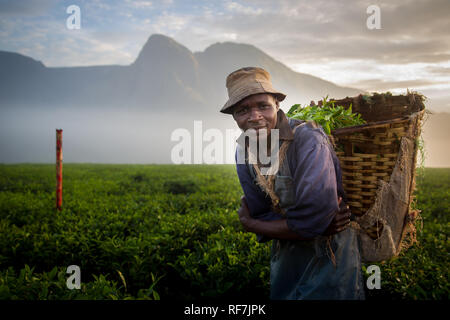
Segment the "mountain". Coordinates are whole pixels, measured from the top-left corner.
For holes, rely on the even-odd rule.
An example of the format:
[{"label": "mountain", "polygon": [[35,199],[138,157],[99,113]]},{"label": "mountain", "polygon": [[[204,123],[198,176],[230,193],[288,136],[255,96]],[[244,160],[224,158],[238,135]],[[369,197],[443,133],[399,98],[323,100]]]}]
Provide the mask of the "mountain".
[{"label": "mountain", "polygon": [[28,57],[16,53],[0,51],[0,102],[9,102],[18,101],[25,95],[29,95],[30,98],[34,98],[34,94],[40,89],[39,84],[39,77],[43,75],[47,72],[47,68],[40,62]]},{"label": "mountain", "polygon": [[[230,72],[245,66],[257,66],[265,68],[271,74],[274,87],[288,95],[280,105],[286,112],[292,104],[316,101],[327,95],[336,99],[358,95],[360,90],[338,86],[330,82],[308,74],[295,72],[252,45],[227,42],[213,44],[201,52],[193,52],[167,36],[156,34],[150,36],[134,62],[129,65],[117,65],[74,67],[47,67],[41,62],[17,53],[0,51],[0,162],[54,162],[54,150],[55,128],[64,128],[64,160],[70,162],[143,163],[172,163],[171,149],[176,143],[177,136],[173,134],[178,127],[188,129],[187,138],[192,142],[201,139],[194,129],[194,120],[201,120],[202,131],[212,128],[224,131],[237,128],[230,116],[218,112],[228,98],[224,80]],[[430,115],[424,127],[425,148],[428,154],[426,165],[437,166],[450,166],[450,157],[445,152],[448,148],[450,114],[442,113]],[[229,155],[233,162],[233,151]]]},{"label": "mountain", "polygon": [[261,66],[271,73],[275,87],[286,93],[291,104],[316,100],[326,95],[341,97],[359,94],[359,90],[340,87],[332,83],[310,75],[294,72],[252,45],[225,42],[212,45],[202,52],[193,53],[188,49],[167,36],[155,34],[150,37],[133,63],[127,66],[116,65],[83,67],[46,67],[40,62],[16,53],[0,52],[0,102],[3,106],[22,105],[44,105],[48,108],[77,108],[85,105],[99,108],[128,110],[145,109],[174,112],[183,111],[187,107],[198,112],[202,111],[211,114],[218,111],[226,100],[225,78],[230,72],[245,66]]},{"label": "mountain", "polygon": [[140,105],[144,105],[150,101],[156,99],[157,104],[164,104],[174,109],[178,109],[180,104],[186,103],[196,105],[202,103],[201,88],[199,85],[199,68],[198,63],[191,51],[172,39],[163,35],[156,34],[151,36],[140,52],[137,58],[130,67],[130,71],[133,75],[133,81],[130,85],[130,91],[133,101]]},{"label": "mountain", "polygon": [[199,62],[202,82],[202,87],[208,89],[204,91],[210,101],[220,96],[219,101],[226,101],[227,95],[225,88],[225,81],[226,77],[230,72],[238,69],[244,66],[258,66],[267,70],[271,75],[274,87],[288,95],[283,105],[288,106],[297,103],[308,103],[312,100],[317,100],[322,98],[328,94],[331,97],[342,97],[358,95],[361,91],[356,89],[340,87],[330,82],[308,74],[294,72],[283,64],[272,58],[257,48],[251,45],[226,42],[224,43],[217,43],[212,45],[202,52],[195,53],[195,56]]},{"label": "mountain", "polygon": [[[42,106],[54,108],[74,107],[84,103],[108,103],[115,100],[124,88],[124,84],[129,76],[128,67],[118,66],[69,67],[47,68],[42,63],[16,53],[6,52],[0,52],[0,103],[3,108],[17,105],[33,107]],[[114,90],[120,88],[119,92]]]}]

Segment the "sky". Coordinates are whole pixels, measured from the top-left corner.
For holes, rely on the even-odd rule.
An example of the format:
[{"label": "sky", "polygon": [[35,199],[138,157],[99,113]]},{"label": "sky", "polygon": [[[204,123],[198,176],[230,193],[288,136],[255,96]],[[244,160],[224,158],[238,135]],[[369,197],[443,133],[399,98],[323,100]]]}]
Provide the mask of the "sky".
[{"label": "sky", "polygon": [[[18,52],[40,61],[48,67],[69,66],[109,65],[113,64],[126,65],[132,63],[151,34],[156,33],[167,35],[194,52],[203,50],[214,43],[229,41],[252,44],[295,71],[311,74],[338,84],[370,91],[404,93],[407,88],[421,92],[432,99],[434,110],[450,112],[450,0],[382,0],[342,0],[338,1],[322,0],[310,1],[294,0],[184,1],[171,0],[149,1],[114,1],[92,0],[88,1],[22,0],[0,0],[0,50]],[[71,14],[65,11],[71,4],[80,7],[80,29],[71,30],[67,28],[66,21]],[[379,9],[379,29],[368,28],[367,20],[372,21],[374,12],[367,9],[375,4]]]}]

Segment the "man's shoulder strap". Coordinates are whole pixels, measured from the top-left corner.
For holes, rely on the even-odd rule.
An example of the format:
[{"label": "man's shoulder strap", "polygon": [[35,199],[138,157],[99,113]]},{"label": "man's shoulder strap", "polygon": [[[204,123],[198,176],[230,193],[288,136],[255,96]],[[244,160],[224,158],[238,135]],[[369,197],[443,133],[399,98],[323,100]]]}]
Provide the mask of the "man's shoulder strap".
[{"label": "man's shoulder strap", "polygon": [[[288,121],[291,128],[294,134],[296,129],[303,125],[305,125],[309,123],[309,121],[307,121],[295,119],[288,118]],[[247,166],[251,176],[254,181],[257,180],[257,174],[253,165],[247,162]],[[285,153],[287,150],[287,148],[283,148]],[[279,165],[283,166],[284,162],[284,160],[282,164]],[[287,141],[283,142],[285,143],[289,142]],[[283,157],[284,159],[284,154]]]},{"label": "man's shoulder strap", "polygon": [[296,129],[303,126],[307,126],[311,128],[319,128],[319,126],[315,121],[311,120],[303,120],[288,118],[289,122],[289,124],[294,133]]}]

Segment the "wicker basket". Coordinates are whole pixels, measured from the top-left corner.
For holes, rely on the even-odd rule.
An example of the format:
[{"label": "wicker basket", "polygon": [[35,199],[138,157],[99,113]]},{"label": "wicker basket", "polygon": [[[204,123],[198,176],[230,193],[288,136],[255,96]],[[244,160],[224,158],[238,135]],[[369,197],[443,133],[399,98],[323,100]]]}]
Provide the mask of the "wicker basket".
[{"label": "wicker basket", "polygon": [[336,105],[347,107],[352,106],[352,111],[360,114],[367,124],[333,130],[331,134],[335,150],[341,164],[343,185],[351,211],[355,214],[356,218],[352,226],[358,230],[361,237],[362,258],[366,263],[387,260],[395,256],[415,242],[415,222],[421,210],[413,209],[411,205],[414,197],[416,164],[420,131],[425,110],[423,95],[408,92],[406,96],[396,96],[375,94],[371,97],[360,96],[338,100],[334,100]]},{"label": "wicker basket", "polygon": [[[344,188],[346,192],[351,210],[355,215],[362,216],[371,206],[375,200],[378,180],[389,181],[399,153],[401,138],[407,136],[417,139],[420,134],[420,123],[425,109],[422,96],[410,93],[405,96],[380,95],[376,94],[369,99],[365,99],[362,95],[352,98],[336,100],[335,104],[347,107],[352,106],[352,111],[360,114],[367,124],[339,129],[332,131],[337,155],[341,163]],[[411,117],[418,112],[420,117]],[[414,153],[414,159],[417,153],[417,147]]]}]

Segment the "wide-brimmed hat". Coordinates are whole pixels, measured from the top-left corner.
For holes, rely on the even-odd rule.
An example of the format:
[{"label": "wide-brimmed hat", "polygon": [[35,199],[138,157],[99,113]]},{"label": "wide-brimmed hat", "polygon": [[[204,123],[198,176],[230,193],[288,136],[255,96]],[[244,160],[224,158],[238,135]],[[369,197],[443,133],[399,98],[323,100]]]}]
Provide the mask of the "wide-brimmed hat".
[{"label": "wide-brimmed hat", "polygon": [[228,92],[229,99],[222,108],[220,112],[228,114],[232,114],[232,107],[245,98],[253,94],[266,93],[274,94],[278,101],[283,101],[286,95],[274,89],[271,82],[270,74],[264,69],[256,67],[246,67],[235,71],[228,75],[226,81],[226,85]]}]

